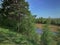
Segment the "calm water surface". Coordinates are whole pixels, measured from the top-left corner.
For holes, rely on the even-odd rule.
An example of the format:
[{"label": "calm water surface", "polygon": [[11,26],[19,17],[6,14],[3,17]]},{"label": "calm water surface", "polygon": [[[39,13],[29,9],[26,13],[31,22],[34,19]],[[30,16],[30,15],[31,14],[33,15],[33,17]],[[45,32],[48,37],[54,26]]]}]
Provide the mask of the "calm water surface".
[{"label": "calm water surface", "polygon": [[36,31],[38,34],[42,34],[43,33],[42,29],[37,28]]},{"label": "calm water surface", "polygon": [[[39,28],[37,28],[36,31],[38,34],[42,34],[43,32],[43,30]],[[57,33],[58,32],[54,32],[52,33],[56,35]]]}]

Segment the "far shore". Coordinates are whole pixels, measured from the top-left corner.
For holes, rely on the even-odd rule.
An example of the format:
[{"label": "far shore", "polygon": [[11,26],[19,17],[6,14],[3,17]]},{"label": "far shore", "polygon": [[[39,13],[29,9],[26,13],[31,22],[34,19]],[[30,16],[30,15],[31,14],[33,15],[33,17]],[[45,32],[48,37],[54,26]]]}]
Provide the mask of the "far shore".
[{"label": "far shore", "polygon": [[[59,27],[60,29],[60,26],[54,25],[49,25],[49,27],[51,30],[52,31],[56,32]],[[36,27],[42,29],[44,28],[42,27],[46,24],[36,24]]]}]

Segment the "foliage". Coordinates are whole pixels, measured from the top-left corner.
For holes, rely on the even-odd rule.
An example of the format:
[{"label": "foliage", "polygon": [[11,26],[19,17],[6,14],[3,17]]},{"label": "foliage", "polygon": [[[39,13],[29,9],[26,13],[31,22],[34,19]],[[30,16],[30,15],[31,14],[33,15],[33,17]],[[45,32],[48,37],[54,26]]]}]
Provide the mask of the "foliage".
[{"label": "foliage", "polygon": [[48,17],[50,18],[46,18],[40,17],[42,18],[37,18],[36,21],[36,23],[39,23],[46,24],[47,21],[51,21],[49,22],[54,25],[58,25],[59,27],[60,23],[60,18],[52,18]]},{"label": "foliage", "polygon": [[52,45],[53,41],[53,34],[50,30],[48,26],[48,24],[44,26],[43,30],[43,34],[41,36],[41,45]]},{"label": "foliage", "polygon": [[[28,2],[25,1],[25,0],[3,0],[2,7],[0,11],[0,16],[1,18],[0,19],[1,21],[0,21],[0,25],[2,27],[11,30],[8,32],[8,34],[2,33],[3,35],[0,37],[5,36],[3,37],[5,39],[4,37],[6,37],[8,39],[8,42],[12,42],[12,43],[20,44],[23,45],[24,44],[24,45],[33,45],[34,44],[37,45],[37,42],[38,40],[36,39],[37,37],[36,37],[37,35],[35,31],[35,26],[34,26],[34,17],[31,14],[29,10],[29,5],[28,5]],[[19,34],[15,34],[15,33],[19,33]],[[10,31],[12,31],[10,32]],[[22,34],[20,35],[20,34]],[[6,33],[7,33],[7,32]],[[22,36],[21,36],[22,35]],[[35,36],[36,35],[36,36]],[[37,40],[37,41],[36,40]],[[33,42],[33,43],[32,43]],[[22,44],[21,44],[22,43]]]},{"label": "foliage", "polygon": [[[34,20],[29,10],[29,7],[28,2],[27,2],[24,0],[13,0],[15,1],[11,0],[3,0],[1,11],[1,15],[0,13],[1,17],[2,21],[1,20],[1,25],[2,25],[9,28],[13,29],[18,32],[22,33],[26,33],[24,34],[28,33],[27,34],[33,32],[31,31],[34,30],[32,31],[36,30],[34,28]],[[28,27],[28,28],[27,29],[27,27]],[[28,32],[28,31],[29,31],[30,32]]]},{"label": "foliage", "polygon": [[58,29],[57,36],[57,45],[60,45],[60,29]]},{"label": "foliage", "polygon": [[3,45],[7,43],[8,44],[13,44],[18,45],[16,44],[20,45],[18,44],[23,45],[33,45],[37,43],[32,43],[35,41],[31,39],[31,40],[24,35],[20,34],[22,33],[13,32],[8,29],[6,29],[0,28],[0,44],[3,43]]}]

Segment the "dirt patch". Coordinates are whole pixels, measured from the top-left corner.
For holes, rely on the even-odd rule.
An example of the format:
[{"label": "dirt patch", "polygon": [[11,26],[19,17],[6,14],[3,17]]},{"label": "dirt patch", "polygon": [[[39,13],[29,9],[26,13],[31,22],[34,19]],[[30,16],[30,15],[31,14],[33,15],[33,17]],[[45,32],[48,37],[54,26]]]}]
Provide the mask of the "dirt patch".
[{"label": "dirt patch", "polygon": [[[60,29],[60,26],[53,25],[49,25],[49,26],[51,30],[52,31],[56,32],[59,27]],[[42,29],[44,28],[42,27],[46,24],[36,24],[36,27]]]}]

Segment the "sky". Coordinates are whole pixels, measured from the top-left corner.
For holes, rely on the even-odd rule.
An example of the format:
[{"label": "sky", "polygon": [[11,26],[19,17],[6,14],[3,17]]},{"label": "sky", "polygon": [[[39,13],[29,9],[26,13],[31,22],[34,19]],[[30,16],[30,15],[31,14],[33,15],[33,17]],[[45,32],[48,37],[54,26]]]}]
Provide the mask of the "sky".
[{"label": "sky", "polygon": [[31,9],[29,9],[33,15],[37,15],[37,17],[41,17],[48,18],[48,17],[55,18],[60,18],[60,0],[27,0],[29,4],[29,8]]}]

